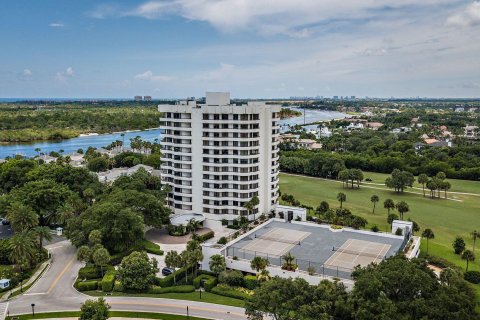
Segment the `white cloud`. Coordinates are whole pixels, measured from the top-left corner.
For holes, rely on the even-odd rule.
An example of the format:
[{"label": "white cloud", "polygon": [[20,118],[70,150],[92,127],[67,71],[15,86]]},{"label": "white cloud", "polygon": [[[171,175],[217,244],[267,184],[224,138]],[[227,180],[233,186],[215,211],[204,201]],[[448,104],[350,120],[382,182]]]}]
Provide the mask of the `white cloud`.
[{"label": "white cloud", "polygon": [[450,26],[463,27],[468,27],[473,26],[480,25],[480,1],[475,1],[466,7],[461,11],[448,17],[446,24]]},{"label": "white cloud", "polygon": [[49,26],[55,28],[60,28],[66,26],[61,22],[52,22],[54,23],[50,23]]},{"label": "white cloud", "polygon": [[74,71],[72,67],[68,67],[65,71],[61,72],[57,72],[55,78],[59,81],[65,81],[67,78],[72,77],[73,77],[74,73]]},{"label": "white cloud", "polygon": [[208,23],[222,31],[235,31],[245,29],[252,29],[262,34],[282,34],[297,38],[303,38],[311,35],[312,30],[306,26],[314,24],[324,23],[337,19],[342,20],[368,18],[375,18],[381,10],[400,8],[411,6],[432,6],[461,1],[459,0],[412,0],[344,0],[340,2],[335,0],[206,0],[166,0],[162,1],[149,1],[132,8],[107,5],[98,6],[90,15],[95,18],[135,16],[150,19],[160,18],[166,15],[178,15],[188,20],[203,21]]},{"label": "white cloud", "polygon": [[33,76],[31,75],[33,74],[32,71],[30,69],[24,69],[23,71],[23,75],[27,77]]},{"label": "white cloud", "polygon": [[159,81],[169,81],[174,79],[173,77],[162,75],[156,75],[150,70],[148,70],[143,73],[136,75],[135,75],[134,79],[139,80],[156,82]]}]

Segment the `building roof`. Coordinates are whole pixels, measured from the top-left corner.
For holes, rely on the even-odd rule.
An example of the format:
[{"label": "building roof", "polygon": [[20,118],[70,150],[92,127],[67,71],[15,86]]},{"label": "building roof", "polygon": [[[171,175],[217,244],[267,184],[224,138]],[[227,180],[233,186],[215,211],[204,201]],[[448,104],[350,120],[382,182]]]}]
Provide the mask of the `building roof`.
[{"label": "building roof", "polygon": [[383,124],[378,122],[368,122],[367,125],[368,127],[373,128],[379,128],[383,126]]},{"label": "building roof", "polygon": [[427,139],[424,139],[425,143],[429,145],[433,144],[434,143],[439,142],[439,140],[431,138]]}]

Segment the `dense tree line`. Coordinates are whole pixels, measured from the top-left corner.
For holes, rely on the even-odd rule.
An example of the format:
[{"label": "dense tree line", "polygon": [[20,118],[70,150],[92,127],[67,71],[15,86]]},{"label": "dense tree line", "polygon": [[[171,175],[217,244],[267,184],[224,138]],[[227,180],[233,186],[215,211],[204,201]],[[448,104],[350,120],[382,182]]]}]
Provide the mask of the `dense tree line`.
[{"label": "dense tree line", "polygon": [[480,180],[480,143],[474,143],[443,148],[433,147],[426,147],[420,150],[415,150],[414,142],[419,140],[412,134],[404,134],[396,135],[386,132],[377,132],[369,130],[347,134],[339,134],[323,140],[324,149],[319,151],[299,150],[290,150],[287,145],[280,145],[281,150],[280,169],[286,172],[305,174],[315,176],[337,178],[338,172],[346,168],[385,173],[390,173],[395,169],[410,172],[415,175],[424,174],[434,176],[440,172],[444,172],[448,178],[475,180]]},{"label": "dense tree line", "polygon": [[55,140],[74,137],[82,133],[96,132],[97,133],[105,133],[135,129],[143,129],[159,127],[159,117],[157,109],[152,106],[124,107],[82,108],[80,103],[77,107],[52,108],[36,110],[32,110],[27,108],[0,108],[0,116],[2,120],[0,123],[0,141],[11,142],[41,140]]},{"label": "dense tree line", "polygon": [[434,319],[438,320],[465,319],[477,319],[475,293],[471,287],[464,281],[462,273],[457,270],[448,268],[443,271],[439,279],[427,266],[424,260],[416,259],[409,261],[404,256],[400,255],[389,258],[377,265],[372,264],[364,268],[358,268],[354,271],[353,276],[355,283],[353,290],[348,293],[343,283],[324,280],[314,287],[301,278],[285,279],[276,277],[268,281],[262,282],[260,287],[256,289],[251,300],[246,302],[246,313],[250,319],[258,320],[267,314],[277,320],[358,319]]}]

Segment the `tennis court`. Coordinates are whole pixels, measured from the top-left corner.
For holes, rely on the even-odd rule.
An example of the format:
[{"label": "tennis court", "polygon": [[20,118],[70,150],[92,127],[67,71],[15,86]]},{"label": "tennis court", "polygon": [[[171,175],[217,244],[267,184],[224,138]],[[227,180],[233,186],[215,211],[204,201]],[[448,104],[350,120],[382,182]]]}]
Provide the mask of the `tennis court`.
[{"label": "tennis court", "polygon": [[279,256],[283,255],[292,249],[295,245],[301,245],[301,241],[302,241],[310,235],[310,233],[302,231],[285,229],[283,228],[274,228],[266,233],[260,234],[253,234],[253,238],[251,242],[246,245],[243,249],[245,250],[258,252],[261,253],[270,254]]},{"label": "tennis court", "polygon": [[333,247],[333,253],[325,263],[325,266],[349,268],[353,269],[356,265],[365,266],[371,263],[379,263],[384,259],[391,246],[390,244],[367,241],[355,239],[348,239],[338,248]]},{"label": "tennis court", "polygon": [[246,236],[227,246],[226,253],[227,257],[236,257],[236,259],[251,260],[256,256],[261,256],[267,259],[272,266],[281,266],[284,262],[283,256],[289,252],[294,256],[299,270],[307,272],[313,268],[319,274],[349,279],[354,267],[358,265],[367,265],[372,262],[378,262],[385,258],[396,254],[401,248],[403,241],[403,237],[392,235],[384,235],[377,233],[350,229],[332,230],[327,226],[303,223],[304,224],[288,223],[277,221],[270,221]]}]

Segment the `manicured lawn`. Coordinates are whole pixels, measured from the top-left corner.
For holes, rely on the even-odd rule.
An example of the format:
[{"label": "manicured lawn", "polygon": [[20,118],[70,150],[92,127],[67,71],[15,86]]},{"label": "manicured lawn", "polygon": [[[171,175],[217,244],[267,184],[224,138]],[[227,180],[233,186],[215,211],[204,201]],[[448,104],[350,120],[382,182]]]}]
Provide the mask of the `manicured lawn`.
[{"label": "manicured lawn", "polygon": [[[459,256],[454,254],[451,244],[456,236],[462,236],[466,242],[467,248],[471,249],[473,244],[470,234],[473,230],[480,230],[480,197],[467,195],[456,195],[457,201],[425,198],[421,195],[404,193],[399,194],[389,190],[379,190],[362,187],[354,190],[343,188],[341,183],[308,177],[301,177],[284,174],[280,174],[280,188],[283,193],[291,194],[303,204],[309,205],[316,208],[322,200],[328,201],[331,207],[340,207],[336,197],[339,192],[346,193],[347,199],[343,206],[351,210],[353,214],[362,216],[368,220],[370,227],[376,223],[383,231],[390,229],[387,220],[387,210],[383,208],[383,200],[390,198],[397,202],[402,200],[408,202],[411,211],[405,215],[405,219],[410,218],[418,223],[421,229],[430,228],[435,232],[435,238],[429,241],[429,253],[447,259],[465,269],[465,263]],[[457,184],[461,186],[465,192],[480,191],[480,182],[464,181],[456,180],[452,182],[453,187]],[[380,199],[374,215],[372,211],[373,206],[369,199],[375,193]],[[480,270],[480,258],[470,264],[469,270]],[[379,180],[380,174],[372,175],[366,172],[365,178],[372,177],[374,184]],[[426,252],[426,241],[423,239],[421,250]],[[478,249],[475,254],[480,255],[480,241],[476,241]],[[476,290],[480,291],[480,285],[476,285]],[[382,181],[388,175],[382,175]]]},{"label": "manicured lawn", "polygon": [[[166,314],[159,313],[141,312],[117,311],[110,311],[110,316],[113,317],[138,318],[152,319],[173,320],[184,320],[188,319],[195,320],[206,320],[205,318],[191,317],[187,318],[186,316]],[[69,311],[67,312],[61,312],[41,313],[35,314],[35,318],[30,314],[23,315],[17,316],[19,320],[34,319],[60,318],[71,318],[80,316],[80,311]],[[6,319],[11,319],[11,317],[7,317]]]},{"label": "manicured lawn", "polygon": [[[199,292],[185,293],[174,293],[154,294],[140,293],[136,294],[132,293],[127,293],[113,292],[110,296],[135,296],[140,297],[163,298],[181,300],[197,301],[202,302],[218,304],[231,306],[238,307],[244,307],[244,300],[236,299],[215,294],[207,292],[202,292],[202,297],[200,300]],[[87,291],[83,293],[93,296],[107,296],[104,292],[98,291]]]}]

